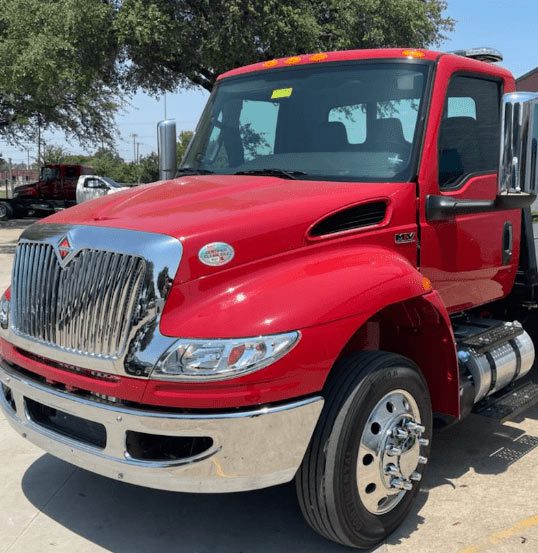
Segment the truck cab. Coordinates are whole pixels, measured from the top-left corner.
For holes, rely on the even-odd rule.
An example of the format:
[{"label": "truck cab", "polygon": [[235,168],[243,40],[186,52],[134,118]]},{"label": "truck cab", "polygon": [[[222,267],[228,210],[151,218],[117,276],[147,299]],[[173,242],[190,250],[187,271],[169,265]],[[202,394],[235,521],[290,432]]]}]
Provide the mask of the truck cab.
[{"label": "truck cab", "polygon": [[[538,96],[515,92],[513,75],[495,64],[500,55],[487,49],[451,54],[417,49],[384,49],[321,53],[270,60],[228,72],[219,78],[175,178],[86,202],[33,225],[21,235],[14,263],[12,284],[0,304],[0,405],[14,430],[53,455],[110,478],[161,489],[201,493],[244,491],[295,481],[299,504],[308,523],[324,537],[348,546],[369,549],[387,537],[405,519],[417,495],[429,455],[434,421],[448,425],[508,394],[514,397],[525,379],[534,378],[536,327],[536,254],[530,207],[537,194]],[[172,144],[164,143],[161,152],[175,151]]]},{"label": "truck cab", "polygon": [[94,175],[81,175],[78,179],[76,189],[76,198],[77,204],[95,199],[131,188],[136,184],[119,183],[110,177]]},{"label": "truck cab", "polygon": [[0,202],[0,220],[6,220],[13,217],[24,217],[30,212],[35,212],[39,214],[50,214],[57,210],[73,206],[76,202],[76,186],[80,175],[89,175],[94,172],[93,168],[75,164],[47,164],[41,167],[39,181],[20,186],[14,190],[13,197]]}]

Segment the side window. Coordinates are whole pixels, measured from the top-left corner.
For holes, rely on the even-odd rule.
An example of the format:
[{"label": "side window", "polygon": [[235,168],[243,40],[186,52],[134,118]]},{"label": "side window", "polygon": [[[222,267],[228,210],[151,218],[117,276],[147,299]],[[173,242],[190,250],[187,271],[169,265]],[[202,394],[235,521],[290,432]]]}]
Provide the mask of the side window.
[{"label": "side window", "polygon": [[279,109],[279,103],[253,100],[244,100],[240,115],[239,126],[245,161],[250,161],[262,156],[266,156],[274,154],[275,140]]},{"label": "side window", "polygon": [[476,104],[473,98],[467,97],[449,97],[447,100],[447,111],[446,116],[447,118],[458,117],[470,117],[476,120],[477,119],[476,110]]},{"label": "side window", "polygon": [[67,179],[71,179],[78,178],[79,174],[79,169],[76,167],[66,167],[65,170],[65,178]]},{"label": "side window", "polygon": [[340,123],[344,125],[346,131],[349,144],[363,144],[366,139],[367,120],[366,113],[366,104],[355,104],[335,107],[330,110],[328,118],[329,123]]},{"label": "side window", "polygon": [[439,146],[439,187],[450,188],[463,176],[475,173],[496,172],[498,149],[500,135],[500,103],[501,87],[499,82],[475,77],[457,75],[453,77],[449,85],[440,129]]}]

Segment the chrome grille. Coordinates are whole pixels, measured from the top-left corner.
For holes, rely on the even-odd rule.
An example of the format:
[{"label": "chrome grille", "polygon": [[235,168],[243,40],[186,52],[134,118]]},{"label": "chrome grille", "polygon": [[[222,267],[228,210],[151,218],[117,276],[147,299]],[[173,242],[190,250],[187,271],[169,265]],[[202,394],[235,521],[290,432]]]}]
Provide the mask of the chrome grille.
[{"label": "chrome grille", "polygon": [[21,242],[17,249],[14,265],[12,293],[13,315],[12,324],[15,331],[36,341],[81,354],[109,358],[118,358],[124,353],[131,328],[134,322],[146,271],[146,264],[143,258],[133,255],[90,249],[81,249],[63,269],[51,243]]}]

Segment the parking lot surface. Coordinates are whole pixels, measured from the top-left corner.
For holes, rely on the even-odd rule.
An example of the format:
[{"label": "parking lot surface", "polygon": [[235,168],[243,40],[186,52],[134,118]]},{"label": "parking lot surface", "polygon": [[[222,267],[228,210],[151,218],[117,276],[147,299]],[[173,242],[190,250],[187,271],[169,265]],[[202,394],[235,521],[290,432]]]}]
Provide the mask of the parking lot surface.
[{"label": "parking lot surface", "polygon": [[[183,553],[338,553],[350,550],[326,541],[319,537],[303,522],[291,484],[249,493],[214,495],[193,495],[150,490],[110,480],[73,467],[39,450],[14,433],[0,414],[0,553],[87,552],[108,551],[126,553],[149,553],[164,551]],[[538,409],[536,405],[512,421],[503,423],[474,414],[457,426],[435,433],[432,456],[418,501],[404,525],[375,552],[406,553],[497,553],[538,552]],[[0,223],[0,289],[8,285],[16,239],[28,221]]]}]

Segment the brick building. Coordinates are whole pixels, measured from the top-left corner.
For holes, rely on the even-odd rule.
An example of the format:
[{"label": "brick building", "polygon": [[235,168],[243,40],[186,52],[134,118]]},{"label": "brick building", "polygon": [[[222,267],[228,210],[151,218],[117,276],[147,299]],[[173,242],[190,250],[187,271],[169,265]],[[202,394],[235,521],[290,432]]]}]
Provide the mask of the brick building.
[{"label": "brick building", "polygon": [[20,184],[29,182],[33,182],[38,180],[39,174],[38,170],[16,169],[10,170],[0,170],[0,183],[10,182],[10,180],[16,184]]},{"label": "brick building", "polygon": [[538,67],[516,79],[517,90],[534,92],[538,92]]}]

